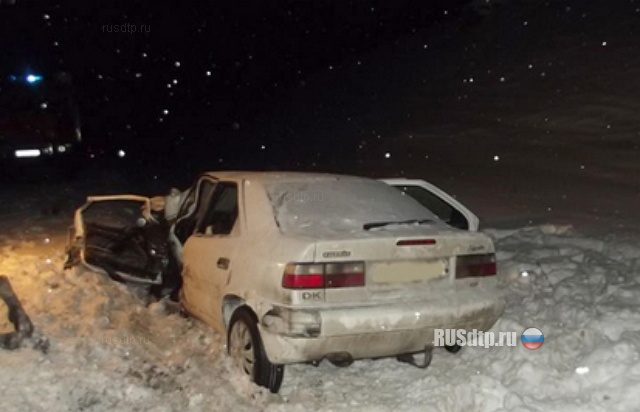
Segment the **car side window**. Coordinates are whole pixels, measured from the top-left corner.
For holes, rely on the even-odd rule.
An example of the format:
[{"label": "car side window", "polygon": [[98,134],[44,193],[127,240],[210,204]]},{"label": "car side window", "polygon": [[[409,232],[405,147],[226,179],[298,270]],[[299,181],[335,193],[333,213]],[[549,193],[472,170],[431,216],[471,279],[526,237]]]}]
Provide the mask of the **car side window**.
[{"label": "car side window", "polygon": [[394,186],[404,193],[410,196],[432,212],[439,218],[450,226],[465,230],[469,230],[469,223],[459,210],[458,210],[442,199],[431,192],[419,186],[411,185],[406,186]]},{"label": "car side window", "polygon": [[226,182],[220,182],[217,186],[212,198],[210,204],[207,208],[207,213],[203,215],[202,219],[199,219],[197,224],[196,233],[211,235],[226,235],[231,233],[238,216],[238,189],[236,183]]},{"label": "car side window", "polygon": [[192,200],[197,202],[194,212],[189,216],[178,222],[175,227],[174,232],[179,241],[183,244],[186,242],[187,238],[193,234],[198,221],[203,219],[207,212],[216,184],[215,182],[203,178],[198,186],[197,191],[197,199]]}]

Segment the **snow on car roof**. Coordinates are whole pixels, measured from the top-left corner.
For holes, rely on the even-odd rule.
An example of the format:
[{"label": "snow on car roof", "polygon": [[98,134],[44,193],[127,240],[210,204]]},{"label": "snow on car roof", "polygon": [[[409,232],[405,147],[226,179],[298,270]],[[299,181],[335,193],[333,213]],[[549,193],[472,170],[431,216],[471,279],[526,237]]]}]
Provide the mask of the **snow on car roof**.
[{"label": "snow on car roof", "polygon": [[259,181],[265,183],[275,181],[307,179],[334,179],[338,178],[343,179],[363,179],[358,177],[353,176],[322,173],[293,172],[285,171],[211,171],[203,173],[208,176],[219,179],[233,179],[231,180],[245,179],[255,181]]}]

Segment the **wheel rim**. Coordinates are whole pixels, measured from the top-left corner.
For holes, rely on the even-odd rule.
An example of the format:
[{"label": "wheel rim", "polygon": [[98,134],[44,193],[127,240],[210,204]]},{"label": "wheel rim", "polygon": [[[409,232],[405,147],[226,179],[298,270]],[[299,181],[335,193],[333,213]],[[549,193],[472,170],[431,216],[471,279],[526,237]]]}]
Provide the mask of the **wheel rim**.
[{"label": "wheel rim", "polygon": [[247,325],[242,321],[238,321],[233,327],[230,337],[229,348],[230,354],[236,366],[242,370],[253,379],[254,375],[255,356],[253,343],[250,331]]}]

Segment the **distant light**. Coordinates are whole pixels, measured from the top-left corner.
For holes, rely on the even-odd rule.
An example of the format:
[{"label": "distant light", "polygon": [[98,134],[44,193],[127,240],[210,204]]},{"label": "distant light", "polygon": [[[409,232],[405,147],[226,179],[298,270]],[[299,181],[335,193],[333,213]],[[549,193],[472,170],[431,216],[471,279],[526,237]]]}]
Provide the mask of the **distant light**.
[{"label": "distant light", "polygon": [[527,277],[529,276],[529,272],[525,270],[521,272],[521,276],[523,277]]},{"label": "distant light", "polygon": [[117,154],[119,156],[117,157],[123,158],[127,155],[126,154],[124,150],[120,149]]},{"label": "distant light", "polygon": [[166,109],[164,109],[163,112],[164,115],[168,115],[169,113],[170,112]]},{"label": "distant light", "polygon": [[605,41],[603,42],[602,43],[603,48],[604,47],[607,46],[607,42]]},{"label": "distant light", "polygon": [[40,108],[44,110],[45,108],[46,110],[48,106],[47,102],[44,102],[40,104]]},{"label": "distant light", "polygon": [[176,61],[174,64],[175,67],[177,68],[181,66],[181,65],[180,61]]},{"label": "distant light", "polygon": [[385,158],[391,158],[391,153],[387,152],[386,154],[385,152]]},{"label": "distant light", "polygon": [[31,74],[30,74],[26,76],[26,81],[31,84],[37,83],[38,82],[42,80],[42,76]]},{"label": "distant light", "polygon": [[67,149],[65,145],[60,145],[57,147],[57,151],[60,153],[65,153]]},{"label": "distant light", "polygon": [[211,76],[212,72],[211,74],[211,71],[206,71],[206,76]]},{"label": "distant light", "polygon": [[495,155],[493,159],[495,161],[499,161],[500,159],[498,155]]},{"label": "distant light", "polygon": [[18,158],[31,158],[38,157],[41,155],[41,151],[38,149],[26,149],[22,150],[16,150],[15,153],[15,157]]}]

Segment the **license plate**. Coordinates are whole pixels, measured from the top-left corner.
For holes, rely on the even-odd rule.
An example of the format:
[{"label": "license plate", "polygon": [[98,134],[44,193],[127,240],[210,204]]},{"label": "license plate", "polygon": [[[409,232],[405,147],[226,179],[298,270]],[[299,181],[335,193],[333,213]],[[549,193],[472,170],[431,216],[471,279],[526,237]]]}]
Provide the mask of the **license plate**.
[{"label": "license plate", "polygon": [[416,282],[428,280],[444,276],[446,273],[446,264],[444,260],[430,260],[426,261],[392,262],[379,262],[372,264],[368,270],[374,283],[387,283],[385,284]]}]

